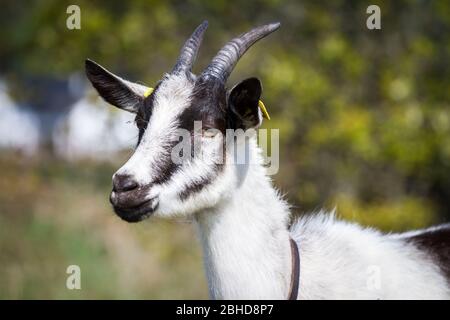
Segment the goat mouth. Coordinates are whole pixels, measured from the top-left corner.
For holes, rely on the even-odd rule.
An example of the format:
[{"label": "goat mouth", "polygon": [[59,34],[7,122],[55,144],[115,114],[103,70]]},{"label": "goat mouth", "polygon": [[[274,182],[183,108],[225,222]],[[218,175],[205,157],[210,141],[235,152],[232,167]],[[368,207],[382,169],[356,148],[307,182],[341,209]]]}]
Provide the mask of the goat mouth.
[{"label": "goat mouth", "polygon": [[119,206],[113,205],[114,211],[121,219],[130,223],[135,223],[144,220],[152,215],[158,206],[158,202],[156,198],[152,198],[141,203],[135,206],[126,207],[124,206]]}]

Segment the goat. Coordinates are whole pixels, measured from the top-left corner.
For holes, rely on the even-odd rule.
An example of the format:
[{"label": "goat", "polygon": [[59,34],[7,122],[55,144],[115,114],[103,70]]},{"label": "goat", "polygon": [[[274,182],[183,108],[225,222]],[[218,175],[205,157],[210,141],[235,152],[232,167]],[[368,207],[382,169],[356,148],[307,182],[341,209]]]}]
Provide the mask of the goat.
[{"label": "goat", "polygon": [[[227,129],[251,130],[260,127],[264,114],[259,103],[263,88],[257,78],[246,79],[228,90],[226,86],[227,79],[241,56],[257,41],[279,28],[279,22],[255,28],[233,39],[222,48],[200,75],[194,75],[191,70],[207,26],[206,20],[199,26],[185,43],[173,70],[165,75],[154,89],[122,79],[89,59],[85,64],[87,76],[100,95],[112,105],[136,114],[136,124],[139,130],[138,143],[132,156],[113,176],[113,189],[110,196],[110,201],[116,213],[125,221],[138,222],[152,215],[165,218],[190,217],[197,223],[202,246],[210,297],[216,299],[285,299],[290,295],[297,299],[450,299],[450,224],[411,233],[383,235],[379,232],[335,219],[333,215],[322,212],[299,219],[289,227],[290,208],[275,189],[266,173],[260,150],[253,134],[231,149],[223,135]],[[171,161],[171,155],[179,140],[177,129],[183,129],[200,144],[203,155],[177,162]],[[242,165],[232,162],[237,151],[243,151],[248,157]],[[194,132],[195,121],[202,121],[202,130]],[[379,284],[372,286],[369,281],[375,274]],[[298,290],[292,290],[292,283],[298,284]],[[194,148],[188,151],[195,155],[198,151]],[[298,252],[300,258],[296,265],[295,257]]]}]

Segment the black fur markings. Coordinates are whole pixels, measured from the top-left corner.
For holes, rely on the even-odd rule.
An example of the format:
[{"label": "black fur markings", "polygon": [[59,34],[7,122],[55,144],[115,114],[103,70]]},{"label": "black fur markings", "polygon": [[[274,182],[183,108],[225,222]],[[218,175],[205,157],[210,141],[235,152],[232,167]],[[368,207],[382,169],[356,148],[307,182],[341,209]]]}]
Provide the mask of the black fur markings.
[{"label": "black fur markings", "polygon": [[224,134],[226,129],[227,118],[226,109],[226,92],[223,84],[222,84],[217,81],[207,81],[201,78],[196,81],[191,101],[191,105],[183,111],[179,118],[181,128],[188,130],[192,132],[194,128],[194,121],[202,121],[202,126],[207,129],[212,128],[217,129]]},{"label": "black fur markings", "polygon": [[204,187],[212,182],[212,179],[209,177],[201,179],[202,180],[192,182],[191,184],[187,186],[184,190],[179,193],[179,198],[183,201],[187,199],[192,195],[201,191]]},{"label": "black fur markings", "polygon": [[216,178],[222,170],[224,166],[220,164],[216,164],[214,168],[210,174],[208,176],[192,182],[192,183],[187,186],[184,190],[179,193],[179,197],[181,200],[185,200],[196,193],[197,193],[204,189],[205,187],[213,182],[214,178]]},{"label": "black fur markings", "polygon": [[[158,160],[154,163],[152,163],[152,167],[157,174],[156,178],[153,179],[152,184],[161,184],[168,181],[172,176],[179,168],[179,164],[175,163],[171,158],[171,151],[176,144],[178,144],[178,141],[172,141],[166,145],[163,151]],[[146,98],[139,109],[135,119],[136,124],[139,130],[139,135],[137,145],[139,145],[146,130],[150,119],[152,114],[154,101],[156,95],[162,82],[161,80],[155,87],[151,95]]]},{"label": "black fur markings", "polygon": [[[226,91],[223,83],[214,79],[207,79],[199,78],[195,84],[191,104],[179,117],[180,127],[193,132],[194,128],[194,121],[202,121],[202,129],[214,129],[218,130],[225,136],[227,124],[226,99]],[[179,193],[179,198],[184,201],[194,194],[199,192],[204,189],[207,185],[211,184],[223,169],[223,163],[216,163],[207,176],[191,182],[184,190]],[[190,154],[195,157],[195,153],[193,149]]]},{"label": "black fur markings", "polygon": [[449,284],[450,284],[450,224],[445,224],[411,236],[407,238],[407,242],[412,243],[420,249],[429,253],[436,262],[446,277]]},{"label": "black fur markings", "polygon": [[117,107],[133,112],[141,105],[144,99],[136,94],[119,78],[92,60],[87,59],[85,62],[85,66],[86,74],[89,79],[102,98],[109,103]]},{"label": "black fur markings", "polygon": [[[225,134],[227,123],[226,100],[226,91],[224,85],[217,81],[206,80],[199,77],[196,82],[193,92],[190,106],[185,109],[177,118],[178,128],[187,130],[191,132],[191,137],[194,138],[194,121],[202,121],[202,129],[216,129]],[[164,150],[155,163],[152,163],[152,171],[157,173],[157,177],[151,182],[154,184],[161,184],[166,182],[180,169],[181,164],[174,162],[171,157],[172,150],[180,141],[175,140],[166,144]],[[139,130],[138,146],[141,141],[147,127],[149,121],[152,115],[154,100],[160,84],[163,80],[155,87],[153,92],[141,105],[139,109],[135,120]],[[206,178],[201,178],[195,180],[182,191],[179,194],[180,199],[185,200],[193,194],[202,190],[206,185],[210,184],[223,168],[223,164],[216,164]],[[192,147],[190,156],[195,157],[193,146],[191,142]]]},{"label": "black fur markings", "polygon": [[231,89],[228,99],[229,106],[232,111],[233,127],[235,129],[244,129],[244,130],[255,127],[260,123],[258,102],[262,92],[262,87],[260,81],[256,78],[250,78],[245,80],[244,80]]},{"label": "black fur markings", "polygon": [[154,166],[154,171],[158,173],[157,177],[152,181],[155,184],[162,184],[168,181],[177,171],[180,167],[180,165],[172,160],[171,154],[172,150],[179,142],[177,141],[172,141],[167,145],[166,145],[162,155],[161,155],[157,162],[152,163],[153,168]]},{"label": "black fur markings", "polygon": [[146,98],[145,99],[141,105],[136,115],[135,122],[137,126],[139,131],[139,135],[137,144],[138,146],[146,129],[148,125],[149,120],[152,114],[154,99],[155,95],[158,90],[160,86],[161,82],[158,82],[153,91],[151,95]]}]

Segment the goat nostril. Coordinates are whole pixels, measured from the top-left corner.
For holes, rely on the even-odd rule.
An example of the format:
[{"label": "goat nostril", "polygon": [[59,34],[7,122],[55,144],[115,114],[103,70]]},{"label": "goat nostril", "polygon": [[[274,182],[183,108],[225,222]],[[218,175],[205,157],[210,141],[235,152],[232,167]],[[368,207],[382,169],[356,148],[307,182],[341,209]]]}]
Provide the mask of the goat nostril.
[{"label": "goat nostril", "polygon": [[126,181],[126,182],[122,187],[122,191],[129,191],[134,189],[137,188],[137,183],[133,181]]},{"label": "goat nostril", "polygon": [[138,186],[137,182],[129,175],[115,175],[113,181],[113,190],[117,192],[121,192],[130,191],[137,188]]}]

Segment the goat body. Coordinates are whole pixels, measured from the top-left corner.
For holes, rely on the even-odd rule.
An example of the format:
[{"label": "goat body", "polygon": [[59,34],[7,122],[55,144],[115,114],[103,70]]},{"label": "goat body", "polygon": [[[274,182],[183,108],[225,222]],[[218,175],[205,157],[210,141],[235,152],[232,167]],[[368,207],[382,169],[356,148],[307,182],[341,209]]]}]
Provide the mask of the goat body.
[{"label": "goat body", "polygon": [[[289,208],[272,186],[262,166],[249,165],[239,189],[232,192],[227,199],[212,209],[196,214],[204,250],[205,264],[211,297],[218,299],[287,299],[291,273],[289,236],[297,242],[300,254],[300,285],[298,299],[450,299],[450,224],[425,230],[400,234],[383,234],[375,230],[361,227],[355,224],[337,220],[334,213],[321,212],[298,219],[288,229]],[[255,141],[250,141],[250,155],[255,163],[259,162],[260,152]]]}]

